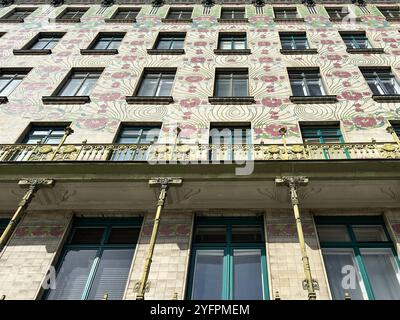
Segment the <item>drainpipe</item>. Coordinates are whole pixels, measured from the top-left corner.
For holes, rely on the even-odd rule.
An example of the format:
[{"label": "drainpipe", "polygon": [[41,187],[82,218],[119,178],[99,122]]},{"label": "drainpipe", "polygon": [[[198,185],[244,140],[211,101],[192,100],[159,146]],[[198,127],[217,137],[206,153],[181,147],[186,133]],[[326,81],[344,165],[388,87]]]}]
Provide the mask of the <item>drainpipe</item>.
[{"label": "drainpipe", "polygon": [[26,180],[21,180],[17,183],[22,187],[29,187],[19,204],[12,218],[9,222],[6,228],[0,238],[0,253],[4,247],[5,247],[6,243],[15,229],[18,223],[21,219],[29,204],[33,198],[37,190],[41,187],[50,187],[54,185],[54,180],[44,179],[28,179]]},{"label": "drainpipe", "polygon": [[303,231],[299,208],[299,201],[297,193],[297,186],[304,186],[308,184],[308,177],[292,176],[285,177],[275,178],[275,184],[278,186],[286,186],[288,187],[296,223],[298,237],[301,250],[302,259],[305,278],[303,282],[303,289],[308,291],[308,300],[316,300],[316,294],[315,290],[319,289],[317,281],[312,278],[312,276],[309,261],[307,254],[305,241]]},{"label": "drainpipe", "polygon": [[142,275],[141,279],[136,283],[135,288],[137,293],[136,300],[144,300],[145,293],[150,289],[150,282],[147,282],[151,265],[154,249],[159,227],[161,212],[164,206],[167,194],[167,190],[170,185],[182,185],[182,178],[162,177],[158,178],[154,178],[149,180],[149,186],[160,186],[160,190],[154,222],[149,246],[146,257]]},{"label": "drainpipe", "polygon": [[51,161],[53,161],[55,158],[60,149],[65,142],[65,141],[69,135],[70,135],[75,132],[74,131],[70,126],[67,126],[64,130],[64,134],[60,142],[54,152],[50,160]]}]

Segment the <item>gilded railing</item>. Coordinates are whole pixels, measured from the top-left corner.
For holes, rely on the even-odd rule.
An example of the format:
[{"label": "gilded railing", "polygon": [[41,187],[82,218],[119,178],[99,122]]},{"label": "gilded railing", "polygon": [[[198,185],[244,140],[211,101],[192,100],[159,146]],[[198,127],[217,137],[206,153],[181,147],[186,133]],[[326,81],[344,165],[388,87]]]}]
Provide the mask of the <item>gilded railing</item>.
[{"label": "gilded railing", "polygon": [[239,145],[188,144],[106,144],[65,144],[59,148],[53,145],[34,145],[24,144],[0,145],[0,162],[67,161],[131,161],[166,162],[170,161],[191,162],[197,161],[210,162],[222,162],[250,160],[262,161],[285,160],[327,160],[350,159],[400,159],[400,146],[396,143],[373,143],[320,144],[274,145],[269,144]]}]

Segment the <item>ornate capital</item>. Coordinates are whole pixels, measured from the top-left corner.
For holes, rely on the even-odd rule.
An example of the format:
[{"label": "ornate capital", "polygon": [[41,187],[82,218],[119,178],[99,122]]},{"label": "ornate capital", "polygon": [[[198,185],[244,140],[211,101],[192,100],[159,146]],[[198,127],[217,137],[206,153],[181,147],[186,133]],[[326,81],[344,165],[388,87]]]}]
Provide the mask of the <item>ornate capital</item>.
[{"label": "ornate capital", "polygon": [[286,186],[289,188],[289,192],[292,204],[294,205],[298,205],[299,203],[297,192],[297,187],[300,186],[304,186],[308,184],[308,178],[303,176],[284,176],[275,179],[275,184],[278,186]]},{"label": "ornate capital", "polygon": [[203,6],[206,6],[210,7],[215,5],[215,1],[213,0],[203,0],[202,3]]}]

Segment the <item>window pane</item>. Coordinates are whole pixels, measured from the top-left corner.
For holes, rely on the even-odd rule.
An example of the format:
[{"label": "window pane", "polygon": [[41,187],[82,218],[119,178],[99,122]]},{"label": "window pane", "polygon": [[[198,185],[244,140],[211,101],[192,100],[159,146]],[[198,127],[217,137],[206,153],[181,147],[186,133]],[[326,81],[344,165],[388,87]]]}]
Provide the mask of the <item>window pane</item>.
[{"label": "window pane", "polygon": [[224,254],[224,250],[196,250],[192,292],[192,299],[202,300],[206,299],[213,300],[218,300],[222,299],[223,266]]},{"label": "window pane", "polygon": [[184,40],[182,39],[175,39],[172,43],[171,49],[183,49],[184,45]]},{"label": "window pane", "polygon": [[319,239],[322,242],[346,242],[350,241],[350,237],[347,230],[346,226],[339,225],[335,226],[331,225],[319,225],[317,227]]},{"label": "window pane", "polygon": [[119,250],[105,250],[102,255],[89,295],[89,300],[101,300],[105,294],[108,294],[108,300],[120,300],[123,296],[132,260],[134,249],[121,249]]},{"label": "window pane", "polygon": [[76,228],[70,243],[73,244],[100,244],[104,232],[104,228]]},{"label": "window pane", "polygon": [[382,249],[360,249],[361,253],[368,276],[374,293],[375,299],[380,300],[400,300],[400,276],[399,269],[395,261],[391,249],[384,248]]},{"label": "window pane", "polygon": [[386,235],[382,226],[353,226],[353,230],[357,241],[363,242],[368,242],[375,241],[373,242],[384,241],[388,241]]},{"label": "window pane", "polygon": [[304,90],[304,86],[302,81],[296,80],[291,80],[291,84],[293,95],[294,96],[305,96],[306,94]]},{"label": "window pane", "polygon": [[60,96],[75,96],[77,92],[77,91],[81,85],[83,79],[69,79],[67,83],[60,92],[59,95]]},{"label": "window pane", "polygon": [[246,227],[238,226],[233,226],[232,229],[232,242],[239,242],[246,243],[253,242],[262,242],[262,230],[260,226],[250,226]]},{"label": "window pane", "polygon": [[62,262],[61,268],[58,273],[56,279],[56,289],[50,291],[47,297],[48,300],[77,300],[81,299],[96,255],[96,250],[88,250],[85,249],[81,250],[69,250],[66,254]]},{"label": "window pane", "polygon": [[230,79],[218,79],[217,77],[216,84],[216,96],[223,97],[228,97],[232,96],[231,86],[232,82]]},{"label": "window pane", "polygon": [[195,233],[195,237],[194,241],[197,243],[221,243],[226,242],[226,228],[224,227],[197,227]]},{"label": "window pane", "polygon": [[0,80],[0,94],[3,96],[7,96],[12,93],[17,86],[22,82],[22,79],[13,79],[10,83],[9,80]]},{"label": "window pane", "polygon": [[234,267],[234,299],[239,300],[263,300],[263,279],[261,263],[261,249],[235,249],[233,253]]},{"label": "window pane", "polygon": [[233,96],[236,97],[243,97],[248,96],[247,81],[247,79],[235,79],[233,83]]},{"label": "window pane", "polygon": [[156,95],[159,96],[169,96],[171,95],[171,91],[173,82],[173,79],[161,79],[160,84],[158,89],[159,89]]},{"label": "window pane", "polygon": [[110,42],[109,40],[100,40],[96,42],[93,48],[93,49],[102,50],[106,49]]},{"label": "window pane", "polygon": [[311,96],[320,96],[324,94],[322,86],[323,85],[319,82],[321,81],[308,81],[308,87],[310,95]]},{"label": "window pane", "polygon": [[76,94],[76,96],[84,96],[89,95],[92,89],[95,85],[97,81],[97,79],[86,79],[83,84],[79,90]]},{"label": "window pane", "polygon": [[333,300],[343,300],[346,292],[350,294],[352,300],[363,300],[367,298],[365,287],[361,279],[361,275],[355,260],[353,249],[322,249],[323,256],[330,287]]},{"label": "window pane", "polygon": [[138,93],[138,96],[154,96],[155,94],[156,89],[158,81],[158,79],[150,79],[146,78],[148,79],[144,79],[141,85],[140,89]]},{"label": "window pane", "polygon": [[172,40],[165,39],[161,39],[158,41],[157,48],[158,49],[170,49],[171,41]]},{"label": "window pane", "polygon": [[110,244],[133,244],[137,243],[138,237],[139,237],[140,229],[139,227],[113,227],[111,230],[107,243]]}]

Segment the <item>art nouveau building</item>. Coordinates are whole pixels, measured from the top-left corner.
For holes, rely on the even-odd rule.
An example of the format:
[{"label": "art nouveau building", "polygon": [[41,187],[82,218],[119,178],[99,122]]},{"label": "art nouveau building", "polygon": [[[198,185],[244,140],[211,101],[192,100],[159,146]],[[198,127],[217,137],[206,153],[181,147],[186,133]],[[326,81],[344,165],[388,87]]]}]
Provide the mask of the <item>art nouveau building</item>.
[{"label": "art nouveau building", "polygon": [[273,1],[229,1],[225,2],[169,1],[162,3],[122,0],[112,4],[93,1],[61,1],[18,0],[0,8],[0,233],[0,296],[5,299],[315,299],[400,299],[400,139],[400,8],[394,1]]}]

